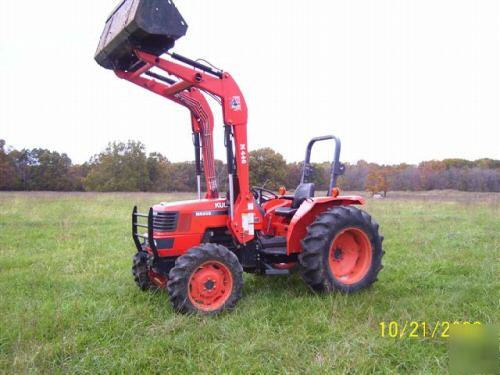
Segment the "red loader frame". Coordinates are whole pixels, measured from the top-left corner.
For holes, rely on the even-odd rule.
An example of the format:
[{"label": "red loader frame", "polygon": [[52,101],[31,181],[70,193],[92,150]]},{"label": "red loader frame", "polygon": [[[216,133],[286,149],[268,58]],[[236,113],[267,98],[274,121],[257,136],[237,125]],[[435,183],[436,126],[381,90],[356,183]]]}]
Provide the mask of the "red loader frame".
[{"label": "red loader frame", "polygon": [[[234,158],[236,171],[231,170],[232,165],[228,165],[229,171],[229,201],[230,219],[228,224],[235,238],[241,243],[246,243],[254,238],[254,222],[260,222],[262,218],[255,220],[260,214],[253,206],[253,196],[249,189],[249,178],[247,132],[247,108],[244,97],[235,81],[229,73],[217,71],[175,53],[170,54],[171,57],[200,69],[195,70],[174,62],[137,50],[135,54],[145,65],[134,72],[114,71],[118,76],[188,108],[191,112],[193,133],[203,135],[203,157],[207,190],[206,198],[217,198],[218,194],[215,176],[212,133],[213,127],[213,115],[207,102],[200,90],[205,91],[220,98],[226,132],[226,145],[228,149],[229,163]],[[174,80],[150,72],[153,66],[178,78]],[[234,171],[238,177],[237,191],[235,193],[234,178]],[[234,155],[230,144],[232,135],[234,139],[234,145],[236,149]],[[150,75],[150,79],[142,75]],[[158,82],[155,78],[163,81]]]}]

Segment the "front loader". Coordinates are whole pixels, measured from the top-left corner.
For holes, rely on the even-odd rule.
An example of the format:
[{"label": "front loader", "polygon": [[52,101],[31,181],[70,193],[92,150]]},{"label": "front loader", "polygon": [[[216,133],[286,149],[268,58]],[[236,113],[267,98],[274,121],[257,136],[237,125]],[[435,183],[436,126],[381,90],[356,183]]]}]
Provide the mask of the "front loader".
[{"label": "front loader", "polygon": [[[331,136],[313,138],[307,146],[300,183],[291,195],[283,188],[278,192],[249,185],[249,150],[247,140],[247,106],[243,95],[235,80],[229,73],[170,51],[178,38],[184,36],[188,26],[171,0],[123,0],[112,13],[106,23],[95,58],[102,67],[112,70],[119,77],[189,109],[194,145],[198,195],[196,200],[158,203],[142,214],[135,206],[132,212],[132,235],[137,251],[133,258],[132,272],[136,283],[143,290],[166,288],[174,309],[180,312],[213,315],[234,307],[242,293],[243,271],[267,275],[285,275],[298,268],[303,279],[313,291],[350,293],[371,286],[382,267],[382,237],[378,231],[378,224],[365,212],[354,206],[365,204],[362,196],[341,196],[335,182],[345,169],[340,160],[341,143],[338,138]],[[212,133],[214,125],[213,115],[205,94],[217,99],[222,109],[228,173],[228,191],[223,194],[219,191],[215,172]],[[329,188],[325,196],[315,196],[315,186],[311,179],[312,167],[310,161],[311,150],[316,142],[334,140],[333,160],[331,166]],[[202,195],[202,185],[207,188]]]}]

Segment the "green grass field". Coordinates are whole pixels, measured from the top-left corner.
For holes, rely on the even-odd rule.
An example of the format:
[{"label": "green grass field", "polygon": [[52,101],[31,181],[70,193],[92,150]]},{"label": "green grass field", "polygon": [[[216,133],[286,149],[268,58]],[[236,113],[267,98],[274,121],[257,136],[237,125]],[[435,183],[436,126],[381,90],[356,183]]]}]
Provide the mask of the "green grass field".
[{"label": "green grass field", "polygon": [[189,373],[446,373],[448,366],[447,339],[430,337],[404,338],[381,337],[379,322],[424,321],[431,325],[439,321],[479,321],[485,323],[498,323],[499,299],[500,195],[449,192],[416,194],[394,193],[384,200],[369,200],[366,208],[380,224],[386,253],[379,281],[370,289],[351,296],[334,295],[320,296],[312,294],[297,275],[282,278],[245,275],[244,296],[233,312],[214,318],[175,315],[164,292],[141,292],[132,281],[130,269],[134,247],[130,234],[130,212],[134,203],[144,208],[159,201],[189,198],[189,194],[0,193],[0,373],[133,373],[148,372],[178,374]]}]

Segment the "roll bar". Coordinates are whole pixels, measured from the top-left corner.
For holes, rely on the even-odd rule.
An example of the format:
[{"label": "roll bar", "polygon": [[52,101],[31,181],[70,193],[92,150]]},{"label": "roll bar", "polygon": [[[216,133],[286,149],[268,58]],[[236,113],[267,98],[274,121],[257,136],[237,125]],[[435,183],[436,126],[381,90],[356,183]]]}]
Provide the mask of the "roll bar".
[{"label": "roll bar", "polygon": [[343,175],[345,171],[345,167],[340,161],[341,142],[339,138],[332,135],[328,135],[324,136],[316,137],[310,140],[307,146],[301,179],[300,183],[304,183],[308,182],[313,170],[313,168],[310,162],[312,148],[316,142],[334,139],[335,143],[335,147],[333,156],[333,160],[331,164],[330,173],[329,189],[328,190],[327,195],[332,195],[332,190],[336,185],[336,181],[338,176]]}]

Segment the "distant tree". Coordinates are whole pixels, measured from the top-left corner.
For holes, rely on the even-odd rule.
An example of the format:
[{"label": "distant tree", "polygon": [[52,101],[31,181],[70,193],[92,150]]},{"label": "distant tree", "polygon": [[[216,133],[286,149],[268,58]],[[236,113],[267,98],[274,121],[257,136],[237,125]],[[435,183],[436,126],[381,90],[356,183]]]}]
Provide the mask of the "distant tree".
[{"label": "distant tree", "polygon": [[[74,165],[66,154],[40,148],[16,150],[7,147],[4,140],[0,140],[0,190],[59,190],[120,191],[195,191],[196,185],[195,166],[193,162],[184,162],[172,163],[160,153],[152,153],[146,156],[144,144],[134,141],[109,143],[105,151],[91,158],[89,162],[78,165]],[[485,191],[500,192],[500,160],[484,158],[473,161],[456,158],[451,159],[423,161],[418,166],[405,164],[389,165],[382,166],[361,160],[354,164],[346,163],[346,173],[338,179],[337,184],[341,189],[353,191],[365,189],[374,193],[382,192],[385,196],[388,190],[407,190],[454,189],[468,191]],[[302,163],[286,163],[282,155],[268,148],[252,151],[249,156],[251,185],[264,185],[273,190],[284,184],[291,191],[298,185],[302,174]],[[312,163],[310,181],[314,182],[317,190],[326,190],[329,182],[330,162]],[[227,189],[227,166],[221,160],[216,160],[215,165],[219,191],[223,194]],[[202,190],[206,182],[202,177]]]},{"label": "distant tree", "polygon": [[145,147],[141,142],[129,140],[127,143],[119,142],[115,142],[109,143],[105,151],[93,157],[90,163],[90,170],[84,181],[85,190],[108,191],[148,191],[151,187],[147,159],[145,152]]},{"label": "distant tree", "polygon": [[495,160],[487,158],[482,158],[484,159],[479,159],[472,162],[474,167],[480,168],[483,169],[495,169],[500,170],[500,160]]},{"label": "distant tree", "polygon": [[347,163],[345,165],[346,169],[344,174],[339,178],[338,183],[339,187],[344,190],[355,191],[361,191],[365,189],[365,181],[370,169],[370,164],[363,160],[359,160],[355,165]]},{"label": "distant tree", "polygon": [[287,165],[282,155],[269,148],[262,148],[250,152],[249,160],[250,172],[250,181],[251,185],[256,185],[260,186],[264,185],[268,188],[272,189],[276,189],[284,184],[285,180]]},{"label": "distant tree", "polygon": [[457,158],[454,158],[450,159],[443,159],[442,162],[447,169],[453,168],[457,168],[461,169],[473,167],[474,166],[474,162],[463,159]]},{"label": "distant tree", "polygon": [[420,189],[425,190],[439,189],[439,179],[440,175],[446,170],[446,164],[442,161],[433,160],[421,162],[418,166],[420,177]]},{"label": "distant tree", "polygon": [[0,154],[0,159],[4,160],[9,159],[7,164],[0,162],[4,167],[7,166],[9,178],[1,178],[0,181],[6,181],[8,186],[2,186],[1,189],[26,190],[41,190],[64,191],[70,191],[75,189],[74,182],[70,174],[70,169],[72,165],[71,160],[66,154],[60,154],[57,152],[39,148],[31,150],[24,149],[20,151],[16,150],[12,150],[8,155],[4,152]]},{"label": "distant tree", "polygon": [[71,159],[65,154],[60,154],[57,152],[39,148],[29,151],[29,179],[27,182],[27,190],[34,190],[59,191],[70,191],[74,189],[74,185],[69,173],[70,168],[72,164]]},{"label": "distant tree", "polygon": [[5,141],[0,138],[0,190],[15,190],[19,185],[19,179],[17,175],[16,170],[15,163],[12,157],[9,153],[5,145]]},{"label": "distant tree", "polygon": [[180,162],[176,163],[172,163],[170,167],[171,171],[171,182],[170,189],[173,191],[195,191],[197,186],[196,177],[196,167],[194,162]]},{"label": "distant tree", "polygon": [[388,168],[383,167],[379,166],[372,166],[370,169],[365,182],[365,190],[369,191],[373,195],[377,193],[383,193],[384,198],[385,197],[389,188],[389,172]]},{"label": "distant tree", "polygon": [[72,165],[69,170],[68,174],[72,182],[73,186],[73,190],[78,191],[84,191],[85,189],[84,183],[85,179],[88,174],[90,169],[90,165],[86,162],[82,164]]},{"label": "distant tree", "polygon": [[302,173],[303,167],[303,162],[293,162],[295,163],[291,163],[287,164],[286,168],[286,172],[284,178],[284,186],[288,189],[286,190],[291,190],[295,189],[298,185],[300,181]]},{"label": "distant tree", "polygon": [[171,189],[172,183],[171,168],[171,164],[166,157],[159,153],[150,153],[147,159],[147,166],[149,179],[151,182],[151,191],[167,191]]},{"label": "distant tree", "polygon": [[401,164],[397,166],[396,165],[394,173],[391,175],[390,188],[391,190],[400,191],[414,191],[419,190],[420,186],[420,175],[417,167],[413,165]]},{"label": "distant tree", "polygon": [[217,179],[219,193],[225,192],[227,191],[228,181],[227,165],[222,161],[216,159],[215,162],[215,171]]},{"label": "distant tree", "polygon": [[464,170],[455,170],[461,180],[460,187],[461,185],[461,190],[470,191],[483,191],[500,192],[500,171],[493,169],[484,169],[475,167],[477,168],[471,168]]},{"label": "distant tree", "polygon": [[324,162],[320,163],[313,163],[312,165],[313,169],[311,182],[314,182],[316,191],[323,191],[328,190],[329,186],[330,173],[331,163],[329,162]]},{"label": "distant tree", "polygon": [[16,186],[13,188],[16,190],[27,190],[30,177],[30,167],[32,164],[31,155],[30,151],[26,149],[20,150],[12,150],[9,154],[9,156],[13,162],[15,167],[17,178]]}]

